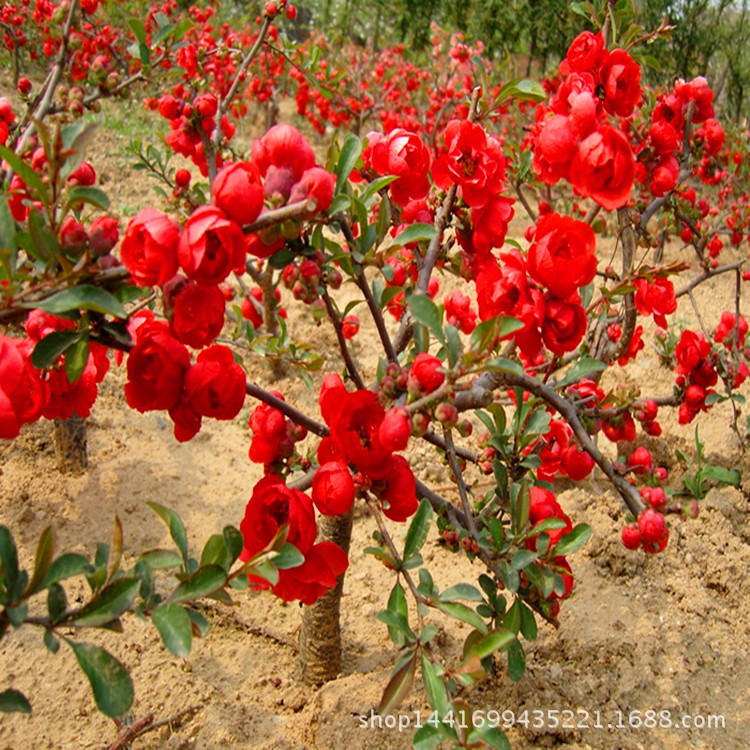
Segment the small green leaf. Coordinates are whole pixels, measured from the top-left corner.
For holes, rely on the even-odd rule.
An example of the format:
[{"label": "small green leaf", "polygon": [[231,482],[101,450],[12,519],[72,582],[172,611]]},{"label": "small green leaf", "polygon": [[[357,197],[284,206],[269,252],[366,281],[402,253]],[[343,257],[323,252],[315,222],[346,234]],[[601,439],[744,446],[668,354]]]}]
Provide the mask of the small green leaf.
[{"label": "small green leaf", "polygon": [[433,334],[438,341],[445,343],[445,334],[442,327],[442,314],[440,309],[427,295],[421,294],[416,294],[408,297],[408,303],[409,309],[414,319],[418,322],[426,326],[429,331]]},{"label": "small green leaf", "polygon": [[88,363],[89,349],[89,340],[87,332],[81,332],[84,334],[65,351],[65,370],[68,381],[71,384],[75,383],[82,375]]},{"label": "small green leaf", "polygon": [[51,583],[48,587],[47,606],[49,617],[52,622],[56,623],[63,618],[67,609],[67,599],[64,588],[58,583]]},{"label": "small green leaf", "polygon": [[521,101],[542,102],[548,97],[542,86],[538,82],[527,79],[516,79],[508,82],[501,88],[496,101],[498,104],[512,98]]},{"label": "small green leaf", "polygon": [[565,556],[577,551],[585,545],[592,533],[592,528],[586,524],[582,523],[576,525],[569,533],[563,536],[554,548],[554,556]]},{"label": "small green leaf", "polygon": [[224,542],[230,557],[230,566],[238,559],[244,547],[244,540],[240,531],[236,528],[232,526],[225,526],[223,532]]},{"label": "small green leaf", "polygon": [[31,705],[26,697],[20,691],[12,689],[8,689],[0,693],[0,712],[7,713],[13,713],[13,712],[30,714],[32,710]]},{"label": "small green leaf", "polygon": [[416,658],[417,654],[414,650],[407,661],[393,673],[382,695],[378,711],[381,716],[389,713],[400,705],[409,693],[412,686],[416,670]]},{"label": "small green leaf", "polygon": [[133,32],[137,42],[140,44],[147,45],[147,39],[145,25],[141,19],[134,17],[127,19],[127,23]]},{"label": "small green leaf", "polygon": [[706,480],[719,482],[725,484],[735,486],[739,486],[741,482],[741,475],[739,471],[735,469],[730,470],[719,466],[710,465],[703,468],[703,475]]},{"label": "small green leaf", "polygon": [[388,609],[380,611],[375,618],[388,626],[389,630],[394,629],[406,637],[406,641],[414,641],[416,638],[414,633],[409,626],[407,616],[402,613]]},{"label": "small green leaf", "polygon": [[403,247],[414,242],[429,241],[433,239],[437,233],[435,227],[431,224],[418,222],[408,226],[395,237],[384,244],[382,249],[389,249],[395,247]]},{"label": "small green leaf", "polygon": [[187,536],[184,525],[180,517],[173,511],[155,502],[146,503],[159,515],[168,527],[172,538],[177,546],[186,566],[188,562],[188,557]]},{"label": "small green leaf", "polygon": [[158,549],[146,551],[138,558],[152,570],[166,569],[170,568],[177,567],[183,564],[183,560],[181,556],[172,550]]},{"label": "small green leaf", "polygon": [[109,198],[105,192],[99,188],[88,186],[78,186],[69,190],[67,194],[67,206],[74,206],[79,203],[86,203],[105,211],[109,210],[110,202]]},{"label": "small green leaf", "polygon": [[54,551],[56,539],[54,528],[50,526],[45,528],[40,536],[35,557],[34,572],[25,592],[25,596],[29,596],[36,592],[41,588],[44,581],[48,574],[53,561]]},{"label": "small green leaf", "polygon": [[75,617],[71,624],[81,627],[99,627],[114,620],[122,614],[129,608],[136,596],[140,587],[140,581],[136,578],[120,578],[102,589],[98,596],[82,609]]},{"label": "small green leaf", "polygon": [[185,601],[195,600],[209,595],[223,587],[226,581],[226,571],[218,565],[208,565],[199,568],[184,582],[179,585],[170,598],[170,601],[175,603]]},{"label": "small green leaf", "polygon": [[594,358],[586,357],[581,357],[570,369],[565,375],[558,385],[563,386],[575,383],[591,375],[604,370],[608,367],[606,364]]},{"label": "small green leaf", "polygon": [[536,619],[532,610],[521,602],[520,606],[521,620],[520,627],[520,631],[525,639],[529,641],[533,641],[537,639],[538,629]]},{"label": "small green leaf", "polygon": [[405,561],[417,554],[425,543],[434,514],[432,507],[427,499],[423,499],[420,504],[411,522],[408,530],[406,536],[403,559]]},{"label": "small green leaf", "polygon": [[303,564],[305,559],[301,552],[292,544],[285,543],[278,552],[272,561],[275,567],[280,570],[283,570],[297,567]]},{"label": "small green leaf", "polygon": [[505,649],[515,640],[515,635],[503,627],[490,632],[479,640],[472,644],[465,656],[475,656],[481,659]]},{"label": "small green leaf", "polygon": [[431,723],[429,724],[423,724],[415,733],[412,739],[412,746],[413,750],[436,750],[444,738],[443,726],[439,724],[437,725]]},{"label": "small green leaf", "polygon": [[[403,617],[408,628],[408,608],[404,588],[398,580],[390,593],[388,601],[388,611],[392,612]],[[406,640],[405,636],[401,628],[388,625],[389,636],[396,645],[401,646],[405,644]]]},{"label": "small green leaf", "polygon": [[438,716],[443,717],[448,714],[452,707],[448,695],[445,683],[438,675],[435,665],[431,662],[426,654],[422,652],[421,657],[421,664],[423,679],[424,689],[431,707],[438,712]]},{"label": "small green leaf", "polygon": [[479,602],[483,601],[482,593],[473,585],[465,583],[459,583],[445,590],[440,596],[441,601],[452,601],[463,600],[475,602]]},{"label": "small green leaf", "polygon": [[485,635],[488,631],[488,627],[484,620],[471,608],[463,604],[456,602],[446,602],[439,600],[435,600],[430,603],[445,614],[455,619],[468,623]]},{"label": "small green leaf", "polygon": [[35,346],[32,355],[32,363],[35,368],[40,369],[45,369],[53,365],[61,355],[83,337],[85,333],[78,331],[56,331],[42,338]]},{"label": "small green leaf", "polygon": [[7,593],[8,601],[13,602],[21,593],[22,588],[19,584],[21,579],[18,563],[18,558],[17,549],[12,535],[10,531],[6,526],[0,525],[0,570],[2,571],[4,580],[4,587]]},{"label": "small green leaf", "polygon": [[152,612],[152,619],[167,649],[177,657],[188,657],[192,646],[192,625],[191,620],[187,612],[177,604],[167,603]]},{"label": "small green leaf", "polygon": [[42,202],[45,206],[49,206],[49,196],[45,185],[40,175],[35,172],[33,168],[13,151],[4,146],[0,145],[0,159],[4,159],[8,163],[10,167],[36,195]]},{"label": "small green leaf", "polygon": [[226,572],[231,564],[230,557],[225,544],[224,536],[220,534],[213,534],[206,543],[201,554],[201,558],[200,562],[201,566],[211,564],[220,565]]},{"label": "small green leaf", "polygon": [[340,193],[350,174],[354,168],[362,152],[363,147],[360,139],[356,136],[352,134],[348,134],[344,141],[336,168],[337,181],[334,193],[336,195]]},{"label": "small green leaf", "polygon": [[512,642],[508,651],[508,674],[513,682],[517,682],[523,677],[525,670],[525,653],[523,647],[517,639]]},{"label": "small green leaf", "polygon": [[470,337],[470,346],[473,351],[480,354],[492,349],[497,345],[497,340],[505,338],[524,327],[523,323],[515,318],[506,316],[497,316],[481,323],[476,326]]},{"label": "small green leaf", "polygon": [[527,549],[522,549],[515,553],[511,561],[511,564],[516,570],[521,571],[534,561],[539,557],[538,553]]},{"label": "small green leaf", "polygon": [[43,641],[45,646],[52,654],[56,654],[59,650],[59,641],[51,630],[45,630]]},{"label": "small green leaf", "polygon": [[185,608],[186,613],[190,619],[192,628],[193,635],[196,637],[205,637],[210,629],[210,625],[207,619],[200,613],[190,608]]},{"label": "small green leaf", "polygon": [[90,682],[97,706],[103,713],[110,717],[124,716],[131,707],[134,696],[133,684],[130,675],[122,664],[105,650],[95,645],[86,643],[79,643],[66,639],[68,644],[74,652],[78,663]]},{"label": "small green leaf", "polygon": [[122,319],[127,318],[127,313],[119,300],[107,291],[91,285],[84,284],[61,291],[42,301],[27,307],[35,307],[52,314],[58,314],[71,311],[86,310],[110,315]]}]

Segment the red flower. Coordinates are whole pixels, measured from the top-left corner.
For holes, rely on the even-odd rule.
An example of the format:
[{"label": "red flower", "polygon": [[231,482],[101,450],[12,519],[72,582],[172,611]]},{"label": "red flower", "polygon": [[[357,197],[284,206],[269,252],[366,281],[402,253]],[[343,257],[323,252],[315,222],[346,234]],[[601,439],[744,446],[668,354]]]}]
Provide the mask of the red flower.
[{"label": "red flower", "polygon": [[118,220],[112,217],[100,216],[95,219],[91,224],[89,230],[89,240],[91,251],[96,255],[104,255],[110,252],[116,245],[119,238]]},{"label": "red flower", "polygon": [[182,394],[185,375],[190,366],[190,356],[185,346],[172,336],[168,324],[158,321],[146,321],[138,328],[136,344],[129,354],[127,362],[128,381],[125,386],[125,394],[128,405],[142,412],[161,409],[168,410],[177,404]]},{"label": "red flower", "polygon": [[424,395],[433,392],[443,384],[445,380],[445,373],[440,369],[443,365],[440,359],[427,353],[420,353],[414,359],[409,370],[408,383],[408,388],[409,392],[415,395]]},{"label": "red flower", "polygon": [[599,74],[604,94],[604,108],[608,113],[621,117],[629,117],[641,98],[641,71],[640,67],[627,52],[621,49],[615,49],[606,55]]},{"label": "red flower", "polygon": [[640,313],[646,315],[653,313],[656,324],[663,329],[668,328],[665,316],[674,313],[677,308],[677,302],[675,297],[674,286],[670,280],[665,278],[656,278],[652,284],[643,278],[635,280],[634,285],[636,289],[635,296],[635,304]]},{"label": "red flower", "polygon": [[344,389],[340,399],[333,406],[334,414],[330,413],[327,408],[322,406],[323,412],[331,431],[331,436],[348,461],[356,466],[362,472],[371,477],[381,477],[388,471],[387,462],[391,454],[380,442],[379,432],[385,413],[383,407],[378,403],[376,394],[366,390],[360,390],[350,393]]},{"label": "red flower", "polygon": [[542,326],[542,338],[546,347],[555,354],[560,355],[572,351],[579,345],[586,331],[587,323],[586,313],[578,300],[562,300],[554,298],[548,298],[545,307],[545,316]]},{"label": "red flower", "polygon": [[[266,465],[273,463],[291,455],[294,448],[294,441],[290,433],[290,425],[283,413],[267,404],[261,404],[254,409],[249,419],[249,426],[253,433],[249,451],[249,457],[251,461]],[[282,394],[271,392],[277,396],[283,400]]]},{"label": "red flower", "polygon": [[253,223],[260,213],[263,207],[263,187],[259,171],[254,163],[246,161],[232,164],[224,167],[217,175],[213,185],[213,203],[219,208],[232,220],[241,225],[248,225]]},{"label": "red flower", "polygon": [[[565,526],[559,529],[550,530],[546,531],[550,538],[549,550],[553,548],[565,534],[572,530],[572,523],[556,499],[552,492],[544,488],[535,486],[530,489],[530,497],[529,522],[531,526],[531,532],[540,523],[548,518],[559,518],[565,522]],[[535,551],[538,535],[530,534],[525,546]]]},{"label": "red flower", "polygon": [[511,199],[500,196],[493,196],[484,205],[472,208],[470,214],[473,231],[471,237],[471,242],[475,250],[480,253],[487,252],[492,248],[502,247],[508,230],[508,226],[514,215],[513,203]]},{"label": "red flower", "polygon": [[244,404],[246,381],[244,370],[235,362],[231,349],[221,345],[214,345],[202,351],[198,356],[196,362],[187,372],[184,385],[186,400],[195,411],[202,416],[223,420],[230,420],[237,416]]},{"label": "red flower", "polygon": [[570,181],[577,192],[584,197],[590,197],[604,208],[610,210],[622,207],[629,199],[635,176],[635,164],[633,154],[627,138],[619,130],[603,124],[599,129],[587,137],[579,144],[577,152],[570,166]]},{"label": "red flower", "polygon": [[654,196],[661,197],[675,188],[679,177],[679,164],[676,158],[671,154],[665,154],[658,162],[651,172],[651,176],[649,188]]},{"label": "red flower", "polygon": [[379,438],[382,445],[388,450],[392,452],[400,451],[405,449],[408,443],[412,430],[412,422],[411,417],[408,411],[405,407],[393,407],[386,412],[379,428]]},{"label": "red flower", "polygon": [[306,170],[315,166],[315,157],[310,145],[301,133],[294,127],[281,123],[272,127],[262,138],[254,143],[252,149],[252,158],[264,179],[264,196],[271,198],[277,194],[286,202],[293,187],[299,181]]},{"label": "red flower", "polygon": [[294,184],[289,195],[289,203],[295,203],[303,200],[314,201],[316,205],[315,212],[327,211],[332,202],[336,183],[336,176],[321,167],[312,167],[304,172],[299,181]]},{"label": "red flower", "polygon": [[606,53],[601,32],[593,33],[589,31],[584,31],[571,43],[566,56],[566,61],[568,66],[571,71],[582,72],[592,71],[598,67],[602,58]]},{"label": "red flower", "polygon": [[418,501],[416,493],[416,480],[407,460],[400,455],[393,455],[385,465],[381,480],[373,486],[373,490],[381,502],[384,515],[391,520],[402,523],[417,511]]},{"label": "red flower", "polygon": [[[275,594],[286,601],[299,600],[306,604],[312,604],[327,590],[336,585],[338,576],[342,575],[348,566],[348,559],[341,548],[330,542],[315,544],[317,530],[312,500],[301,491],[287,487],[278,475],[268,475],[258,482],[246,507],[245,514],[240,526],[244,541],[243,560],[248,560],[268,547],[277,535],[282,526],[288,526],[287,542],[295,546],[305,557],[304,564],[298,567],[279,571],[279,581],[272,589]],[[256,578],[256,586],[267,589],[271,585]]]},{"label": "red flower", "polygon": [[675,348],[675,355],[677,362],[676,372],[687,375],[698,368],[704,358],[710,354],[711,346],[704,336],[689,330],[684,330]]},{"label": "red flower", "polygon": [[0,439],[13,439],[18,436],[21,426],[39,419],[47,399],[47,390],[37,371],[31,364],[30,360],[33,347],[30,341],[10,338],[0,335]]},{"label": "red flower", "polygon": [[594,232],[586,222],[578,221],[567,216],[551,213],[544,216],[538,221],[533,243],[528,251],[527,264],[529,273],[535,280],[544,285],[557,297],[566,298],[583,286],[591,282],[596,274],[597,260],[595,253],[596,243]]},{"label": "red flower", "polygon": [[173,220],[166,215],[152,208],[147,208],[142,210],[132,219],[127,228],[120,247],[120,255],[123,263],[129,271],[134,282],[140,286],[163,285],[177,273],[177,247],[179,239],[179,229]]},{"label": "red flower", "polygon": [[451,120],[445,128],[444,135],[446,150],[433,164],[433,179],[439,188],[448,189],[453,184],[457,184],[461,189],[461,194],[466,203],[473,207],[482,206],[491,198],[501,192],[505,176],[505,160],[500,141],[488,135],[480,125],[464,120]]},{"label": "red flower", "polygon": [[664,515],[650,509],[643,512],[638,518],[638,525],[641,537],[643,543],[653,543],[658,544],[669,534]]},{"label": "red flower", "polygon": [[245,241],[240,227],[215,206],[203,206],[194,211],[186,223],[179,243],[178,254],[179,263],[189,278],[204,285],[213,285],[221,283],[234,269],[243,267],[245,258]]},{"label": "red flower", "polygon": [[330,516],[345,514],[352,507],[355,497],[355,486],[349,469],[344,461],[336,460],[321,464],[313,479],[311,491],[313,503],[322,514]]},{"label": "red flower", "polygon": [[220,334],[224,323],[225,301],[222,293],[217,285],[205,286],[190,282],[184,286],[174,298],[171,326],[174,335],[181,342],[196,349],[200,349],[213,341]]},{"label": "red flower", "polygon": [[363,156],[370,159],[372,167],[378,175],[395,175],[399,178],[390,185],[390,195],[394,202],[403,207],[412,200],[424,198],[428,193],[430,185],[427,177],[430,167],[430,155],[429,151],[419,136],[401,128],[396,128],[385,136],[377,133],[368,134],[368,148]]},{"label": "red flower", "polygon": [[459,290],[454,290],[444,301],[447,322],[452,325],[458,328],[465,334],[470,334],[474,329],[476,325],[477,313],[471,308],[471,300]]}]

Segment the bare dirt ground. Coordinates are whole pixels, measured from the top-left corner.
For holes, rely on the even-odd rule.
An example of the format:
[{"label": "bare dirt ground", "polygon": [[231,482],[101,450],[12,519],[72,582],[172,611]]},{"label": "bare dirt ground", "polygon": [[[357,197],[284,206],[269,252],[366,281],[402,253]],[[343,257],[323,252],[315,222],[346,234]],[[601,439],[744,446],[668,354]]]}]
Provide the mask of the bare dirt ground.
[{"label": "bare dirt ground", "polygon": [[[518,728],[509,732],[514,749],[669,750],[688,747],[710,750],[744,750],[750,721],[750,625],[745,611],[749,597],[750,539],[747,511],[749,486],[711,490],[696,520],[671,519],[672,539],[666,553],[652,557],[623,549],[618,538],[626,513],[599,473],[578,487],[560,484],[559,501],[575,521],[593,525],[593,540],[571,560],[577,581],[573,595],[563,606],[559,631],[542,624],[538,640],[527,647],[527,675],[516,685],[503,672],[472,689],[471,701],[477,708],[520,711],[573,710],[579,729]],[[316,690],[299,683],[296,641],[302,610],[264,593],[238,594],[236,607],[206,606],[212,629],[186,659],[176,659],[163,648],[153,627],[133,617],[126,620],[124,634],[87,633],[85,639],[105,645],[131,669],[136,689],[133,717],[154,713],[157,721],[177,718],[137,740],[132,747],[277,750],[396,749],[411,747],[411,732],[360,726],[378,702],[398,653],[374,615],[384,607],[394,576],[362,551],[375,525],[363,511],[357,516],[342,608],[344,667],[340,678]],[[130,559],[143,549],[170,544],[166,530],[145,502],[155,500],[176,509],[185,521],[193,551],[227,523],[238,524],[260,470],[246,458],[250,438],[245,419],[252,404],[232,423],[206,422],[198,438],[183,446],[174,441],[167,415],[135,413],[124,405],[122,372],[113,367],[89,422],[90,470],[78,477],[57,473],[49,424],[30,425],[15,442],[0,442],[0,522],[12,527],[25,562],[31,561],[39,532],[51,523],[59,530],[59,548],[92,554],[95,541],[108,541],[114,515],[121,517]],[[66,648],[53,657],[42,645],[40,633],[24,629],[0,641],[0,686],[20,689],[32,698],[33,715],[0,717],[0,750],[105,748],[115,737],[114,725],[96,710],[88,684]],[[750,469],[730,428],[730,410],[720,405],[698,421],[710,463]],[[630,711],[669,710],[673,718],[722,716],[722,728],[617,729],[618,713],[626,724]],[[644,394],[663,395],[671,390],[672,374],[659,368],[655,352],[646,349],[633,367],[607,376],[641,386]],[[448,554],[430,539],[424,555],[441,588],[482,571],[464,559]],[[671,428],[662,439],[644,439],[670,471],[670,484],[678,487],[680,470],[673,457],[676,448],[692,453],[693,425]],[[695,295],[711,328],[723,309],[732,309],[734,289],[728,275],[701,286]],[[105,174],[136,202],[144,201],[142,178],[122,174],[123,160],[112,143],[103,150]],[[290,306],[291,324],[299,340],[314,341],[321,351],[334,351],[333,335]],[[273,384],[292,402],[317,416],[316,395],[292,371]],[[371,331],[365,325],[352,349],[366,376],[373,377],[378,354]],[[416,472],[446,491],[447,473],[426,447],[416,449]],[[439,641],[446,660],[458,654],[467,629],[448,623]],[[427,708],[417,683],[402,712],[411,717]],[[250,376],[267,382],[269,367],[256,359],[248,360]],[[682,306],[675,317],[692,321],[690,306]]]}]

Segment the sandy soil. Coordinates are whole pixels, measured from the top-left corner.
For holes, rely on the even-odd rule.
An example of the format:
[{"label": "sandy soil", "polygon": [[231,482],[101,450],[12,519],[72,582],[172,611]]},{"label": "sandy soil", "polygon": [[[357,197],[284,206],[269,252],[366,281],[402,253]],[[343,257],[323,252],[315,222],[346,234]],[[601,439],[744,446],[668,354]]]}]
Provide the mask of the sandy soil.
[{"label": "sandy soil", "polygon": [[[711,490],[696,520],[672,519],[672,540],[665,554],[653,557],[626,551],[618,541],[625,511],[598,474],[578,488],[560,484],[559,500],[574,520],[592,524],[594,537],[571,561],[578,581],[572,597],[563,605],[560,630],[541,625],[539,639],[527,647],[527,675],[514,685],[503,672],[472,689],[471,704],[487,710],[573,710],[577,723],[598,710],[604,726],[635,710],[670,710],[671,717],[723,715],[724,729],[606,729],[542,730],[520,727],[508,733],[515,749],[669,750],[686,747],[726,750],[746,749],[750,712],[750,626],[744,612],[749,593],[750,543],[747,510],[749,486]],[[410,747],[410,732],[360,727],[377,704],[397,654],[383,625],[374,620],[393,584],[392,574],[362,552],[374,523],[362,512],[357,516],[343,603],[344,669],[338,679],[316,690],[298,682],[297,634],[302,610],[263,593],[236,595],[237,607],[206,606],[212,630],[183,661],[163,649],[152,625],[130,617],[123,635],[90,632],[85,638],[106,646],[131,669],[136,689],[135,718],[153,712],[157,721],[178,718],[135,741],[134,748],[275,749],[394,749]],[[15,443],[0,443],[0,522],[13,528],[24,560],[30,562],[40,530],[54,523],[61,548],[92,553],[94,541],[108,541],[115,513],[121,518],[130,559],[141,549],[169,545],[168,534],[145,502],[155,500],[176,509],[185,521],[194,551],[227,523],[238,524],[259,469],[248,461],[247,409],[232,423],[207,422],[199,436],[186,446],[175,443],[166,416],[131,412],[124,403],[121,372],[116,369],[104,383],[89,425],[90,470],[80,476],[61,476],[56,469],[49,424],[29,425]],[[96,711],[88,684],[66,648],[53,657],[42,645],[40,633],[24,629],[0,641],[0,685],[18,688],[33,698],[34,714],[0,718],[0,749],[104,748],[116,737],[113,723]],[[749,468],[729,425],[729,410],[718,406],[699,422],[710,463]],[[663,394],[671,388],[671,374],[659,369],[655,352],[645,350],[634,367],[612,374],[619,382],[638,383],[646,394]],[[441,588],[481,572],[464,559],[447,554],[431,539],[424,555]],[[692,451],[693,427],[673,427],[664,439],[644,439],[670,471],[673,486],[680,484],[674,449]],[[710,328],[734,297],[730,279],[722,277],[696,291]],[[315,394],[292,372],[274,384],[290,401],[316,414]],[[333,352],[333,335],[302,320],[306,313],[291,312],[299,338]],[[446,490],[447,474],[426,448],[418,448],[415,464],[420,475]],[[366,325],[353,350],[367,377],[373,376],[377,353]],[[458,652],[467,629],[447,622],[439,644],[447,660]],[[426,709],[418,683],[402,711],[411,716]],[[250,377],[267,380],[269,368],[257,359],[249,361]],[[690,307],[681,307],[677,317],[691,320]]]}]

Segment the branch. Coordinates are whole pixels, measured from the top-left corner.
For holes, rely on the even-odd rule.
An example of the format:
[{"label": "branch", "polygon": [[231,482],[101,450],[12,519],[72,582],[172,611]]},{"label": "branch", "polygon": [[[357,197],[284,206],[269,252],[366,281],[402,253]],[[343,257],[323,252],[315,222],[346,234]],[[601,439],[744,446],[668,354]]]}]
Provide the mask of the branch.
[{"label": "branch", "polygon": [[553,388],[530,376],[511,373],[487,373],[476,380],[472,385],[471,390],[458,394],[456,398],[456,407],[460,410],[485,406],[492,402],[494,389],[511,387],[520,387],[538,397],[551,406],[564,418],[572,429],[582,447],[594,460],[615,487],[630,511],[637,517],[645,508],[639,493],[619,475],[615,471],[611,463],[602,454],[581,422],[576,406],[556,392]]},{"label": "branch", "polygon": [[343,328],[341,319],[325,287],[322,297],[325,304],[329,319],[331,320],[337,339],[340,351],[342,355],[348,374],[358,389],[363,391],[366,387],[352,359],[346,339],[343,334]]},{"label": "branch", "polygon": [[250,234],[292,218],[298,218],[315,213],[317,206],[316,201],[308,199],[286,205],[280,208],[269,210],[263,213],[251,224],[242,227],[244,234]]},{"label": "branch", "polygon": [[745,263],[747,259],[746,258],[721,266],[715,269],[707,269],[681,289],[675,293],[675,297],[678,298],[689,294],[699,285],[711,277],[731,271],[738,271]]},{"label": "branch", "polygon": [[320,437],[325,437],[329,435],[329,431],[327,426],[313,419],[291,405],[254,383],[246,382],[246,394],[262,402],[267,404],[280,411],[298,425],[305,427],[308,431]]}]

